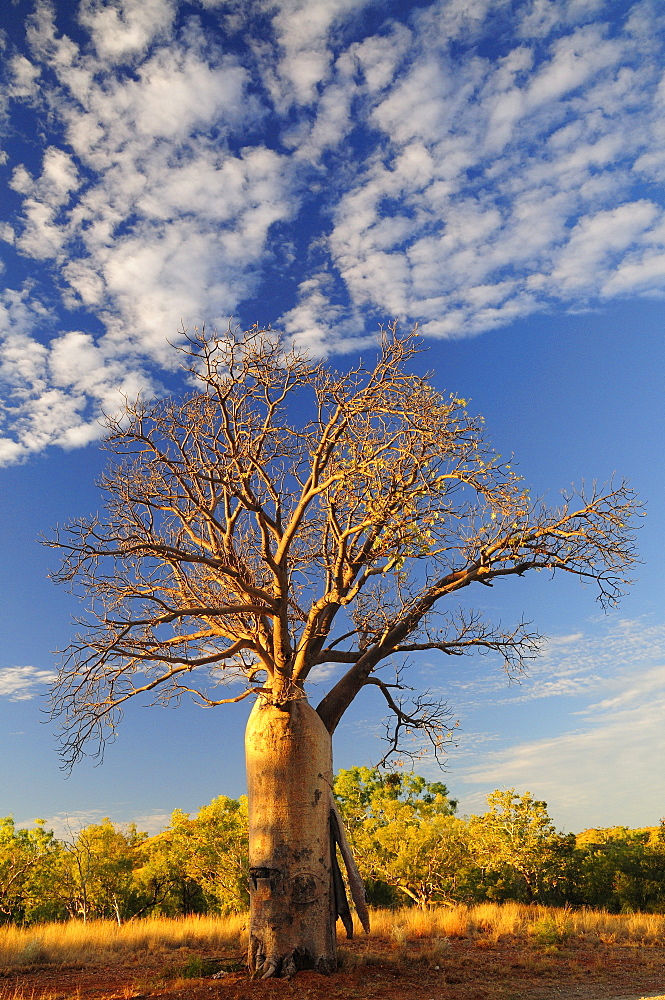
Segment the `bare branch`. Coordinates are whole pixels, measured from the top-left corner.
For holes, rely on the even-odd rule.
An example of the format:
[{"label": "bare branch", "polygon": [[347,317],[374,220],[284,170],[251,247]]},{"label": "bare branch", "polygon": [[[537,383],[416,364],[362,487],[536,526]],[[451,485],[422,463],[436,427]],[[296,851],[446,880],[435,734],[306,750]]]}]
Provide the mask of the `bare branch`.
[{"label": "bare branch", "polygon": [[[228,331],[220,336],[197,331],[184,337],[183,361],[198,390],[179,400],[126,402],[123,415],[108,421],[107,447],[113,459],[100,484],[105,503],[102,515],[75,519],[44,542],[62,552],[63,562],[52,578],[68,585],[88,603],[82,634],[65,650],[52,701],[70,762],[83,753],[87,742],[112,737],[126,700],[148,694],[164,703],[188,693],[203,705],[225,704],[257,693],[279,705],[304,696],[309,672],[327,662],[348,667],[317,708],[330,733],[358,692],[368,683],[379,686],[397,720],[396,739],[409,727],[436,735],[438,707],[423,695],[414,710],[404,708],[374,672],[386,659],[431,650],[451,657],[482,651],[502,657],[509,674],[519,673],[537,650],[539,637],[523,623],[508,629],[454,611],[459,593],[470,585],[491,586],[532,571],[563,572],[595,585],[601,604],[611,608],[627,585],[636,557],[631,526],[641,510],[625,482],[571,493],[554,510],[534,501],[511,463],[494,454],[484,440],[482,420],[469,414],[464,400],[442,394],[425,378],[407,370],[419,348],[415,335],[399,336],[395,324],[382,333],[376,364],[340,373],[290,347],[271,330]],[[219,699],[216,687],[224,675],[245,679],[241,694]],[[297,412],[310,415],[298,426],[291,417]],[[266,672],[259,688],[254,674]]]},{"label": "bare branch", "polygon": [[[391,693],[391,689],[405,690],[404,686],[398,681],[390,685],[377,677],[368,677],[364,685],[374,685],[379,687],[392,713],[385,725],[385,741],[388,747],[377,766],[383,766],[397,754],[400,758],[420,759],[429,751],[438,763],[442,763],[442,757],[456,727],[448,725],[446,721],[451,715],[446,703],[430,697],[428,692],[419,693],[413,701],[410,711],[405,710],[404,700],[400,698],[396,700]],[[425,743],[416,737],[423,734]]]}]

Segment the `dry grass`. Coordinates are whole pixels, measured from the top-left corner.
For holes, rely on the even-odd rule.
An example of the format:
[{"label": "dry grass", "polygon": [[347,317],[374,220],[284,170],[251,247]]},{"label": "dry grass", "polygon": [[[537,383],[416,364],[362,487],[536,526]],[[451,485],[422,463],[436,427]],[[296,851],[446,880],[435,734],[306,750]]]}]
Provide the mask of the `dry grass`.
[{"label": "dry grass", "polygon": [[[306,993],[310,1000],[330,1000],[330,996],[414,1000],[436,996],[446,1000],[508,1000],[565,996],[567,987],[578,1000],[596,1000],[602,996],[651,994],[665,982],[665,916],[641,915],[616,916],[604,913],[512,904],[373,912],[373,933],[368,937],[359,931],[355,940],[340,944],[340,975],[332,992],[329,980],[311,973],[279,987],[283,1000],[296,1000]],[[248,977],[242,959],[246,944],[245,918],[151,919],[120,927],[110,922],[45,925],[26,929],[0,928],[0,1000],[134,1000],[153,995],[178,1000],[209,1000],[214,995],[235,996],[236,1000],[264,1000],[275,991]],[[220,968],[230,977],[213,985],[209,975]]]},{"label": "dry grass", "polygon": [[421,939],[440,939],[473,938],[496,942],[506,937],[529,938],[547,943],[575,938],[580,939],[591,938],[603,943],[648,944],[665,943],[665,915],[653,914],[616,915],[602,911],[582,910],[576,911],[558,908],[526,905],[510,902],[502,904],[484,903],[473,906],[442,907],[424,910],[410,908],[399,910],[377,910],[372,913],[372,932],[375,937],[391,939],[398,945]]},{"label": "dry grass", "polygon": [[[574,911],[509,903],[501,905],[486,903],[474,906],[441,907],[428,909],[375,910],[372,915],[372,934],[361,951],[342,951],[342,965],[370,964],[378,960],[377,945],[382,942],[381,953],[385,959],[385,944],[397,962],[415,952],[434,966],[444,958],[453,939],[468,939],[480,948],[494,945],[502,940],[521,939],[547,952],[576,941],[628,946],[665,944],[665,916],[645,914],[617,915],[587,910]],[[81,923],[46,924],[28,928],[0,927],[0,970],[7,971],[49,966],[89,966],[122,962],[138,957],[196,953],[240,955],[246,947],[246,915],[231,917],[191,917],[179,919],[155,918],[119,926],[109,921]],[[0,987],[0,1000],[31,1000],[30,995],[8,993]]]},{"label": "dry grass", "polygon": [[[61,994],[58,991],[42,990],[13,983],[0,985],[0,1000],[62,1000]],[[71,994],[68,1000],[83,1000],[79,990],[75,990]]]},{"label": "dry grass", "polygon": [[[0,969],[14,969],[22,967],[50,965],[90,965],[124,960],[136,954],[158,954],[179,950],[213,949],[225,953],[236,953],[245,949],[247,917],[242,915],[225,918],[213,917],[190,917],[179,919],[158,918],[118,925],[110,921],[96,921],[85,924],[75,921],[47,924],[24,928],[10,926],[0,928]],[[1,991],[0,1000],[8,1000]]]}]

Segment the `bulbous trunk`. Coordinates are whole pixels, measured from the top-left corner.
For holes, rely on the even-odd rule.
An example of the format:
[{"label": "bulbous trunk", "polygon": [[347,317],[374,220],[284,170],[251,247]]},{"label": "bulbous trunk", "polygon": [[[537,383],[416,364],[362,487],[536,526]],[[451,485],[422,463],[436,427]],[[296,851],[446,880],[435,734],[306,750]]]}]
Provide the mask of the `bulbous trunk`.
[{"label": "bulbous trunk", "polygon": [[249,956],[250,971],[263,976],[291,976],[301,967],[329,973],[336,969],[336,944],[335,925],[338,906],[335,897],[335,851],[331,833],[332,779],[332,758],[331,737],[315,710],[302,698],[276,706],[259,697],[249,718],[246,734],[246,755],[249,807],[250,898],[251,904]]}]

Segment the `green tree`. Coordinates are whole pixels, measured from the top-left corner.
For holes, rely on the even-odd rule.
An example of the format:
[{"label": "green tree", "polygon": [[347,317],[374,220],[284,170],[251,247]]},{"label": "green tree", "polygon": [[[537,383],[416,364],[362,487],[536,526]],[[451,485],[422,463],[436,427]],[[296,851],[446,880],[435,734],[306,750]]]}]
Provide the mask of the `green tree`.
[{"label": "green tree", "polygon": [[523,898],[530,902],[545,899],[546,895],[565,880],[567,859],[573,850],[574,838],[558,833],[547,811],[547,802],[535,799],[529,791],[520,796],[512,789],[504,791],[496,790],[488,798],[489,811],[482,815],[470,817],[469,832],[472,851],[482,871],[498,877],[497,884],[488,888],[488,895],[511,898]]},{"label": "green tree", "polygon": [[454,816],[457,802],[449,797],[447,787],[439,782],[427,782],[423,777],[395,772],[383,774],[377,769],[356,767],[338,772],[334,785],[334,791],[361,874],[367,880],[390,886],[421,907],[434,902],[452,903],[460,897],[465,872],[470,862],[465,822]]},{"label": "green tree", "polygon": [[89,919],[109,918],[121,922],[132,915],[140,905],[135,894],[134,873],[140,862],[137,850],[147,835],[137,831],[135,824],[131,824],[125,829],[105,818],[98,824],[92,824],[81,829],[70,842],[65,844],[66,860],[60,870],[59,893],[69,915],[79,917],[86,923]]},{"label": "green tree", "polygon": [[574,902],[606,909],[612,912],[665,911],[665,842],[662,835],[662,828],[632,829],[616,827],[612,828],[587,830],[577,836],[575,853]]},{"label": "green tree", "polygon": [[144,863],[136,878],[154,907],[158,905],[164,910],[175,909],[179,912],[209,911],[226,913],[243,911],[248,908],[249,900],[248,892],[249,870],[247,845],[248,825],[246,796],[236,800],[221,795],[202,807],[194,818],[179,810],[173,812],[169,829],[145,842],[142,847]]},{"label": "green tree", "polygon": [[[423,693],[406,702],[400,666],[423,649],[454,656],[477,650],[497,652],[514,672],[536,651],[538,637],[521,623],[505,629],[457,607],[467,590],[542,569],[596,582],[604,604],[616,602],[635,556],[630,526],[636,500],[625,484],[569,495],[554,509],[533,501],[513,465],[494,454],[483,438],[483,421],[467,413],[465,400],[443,394],[424,377],[409,371],[418,349],[414,336],[384,335],[376,364],[340,373],[285,344],[276,333],[255,328],[245,333],[189,337],[183,355],[197,390],[182,400],[128,403],[124,413],[108,423],[107,447],[117,458],[101,482],[106,501],[103,515],[75,520],[49,542],[65,553],[57,580],[69,583],[89,602],[89,617],[65,654],[53,693],[53,707],[62,724],[64,752],[70,762],[113,732],[128,698],[150,693],[163,702],[188,694],[212,707],[251,696],[256,698],[246,731],[251,891],[250,967],[264,976],[293,974],[298,967],[335,968],[334,914],[349,909],[336,876],[333,841],[345,842],[332,802],[332,734],[356,696],[368,687],[383,696],[395,720],[387,752],[397,751],[402,737],[420,731],[438,753],[447,741],[447,707]],[[344,667],[315,710],[307,701],[307,678],[323,663]],[[349,851],[343,854],[352,888],[360,883]],[[390,660],[399,667],[393,684],[377,671]],[[356,908],[367,924],[365,901],[356,893]],[[237,685],[231,692],[219,690],[224,678]]]},{"label": "green tree", "polygon": [[60,847],[52,832],[46,829],[44,820],[37,820],[34,827],[17,829],[12,817],[0,818],[0,920],[4,922],[29,922],[35,919],[47,919],[57,915],[57,909],[51,905],[49,888],[53,870],[57,863]]},{"label": "green tree", "polygon": [[[142,916],[148,912],[173,917],[207,912],[207,902],[201,886],[185,873],[185,860],[178,851],[172,837],[172,832],[169,828],[147,839],[139,850],[141,861],[135,873],[135,884],[142,903],[137,915]],[[177,809],[173,814],[172,821],[181,813]]]}]

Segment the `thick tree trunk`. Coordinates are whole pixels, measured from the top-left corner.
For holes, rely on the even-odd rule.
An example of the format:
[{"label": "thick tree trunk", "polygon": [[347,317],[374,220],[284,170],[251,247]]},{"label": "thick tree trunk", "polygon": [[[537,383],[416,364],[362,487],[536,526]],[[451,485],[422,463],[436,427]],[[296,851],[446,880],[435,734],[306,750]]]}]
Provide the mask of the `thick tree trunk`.
[{"label": "thick tree trunk", "polygon": [[250,896],[251,902],[249,957],[250,972],[266,977],[274,975],[291,976],[301,967],[329,973],[336,969],[336,917],[339,906],[335,899],[335,852],[331,833],[332,739],[315,710],[302,698],[278,707],[259,697],[250,716],[246,734],[246,753],[249,805]]}]

